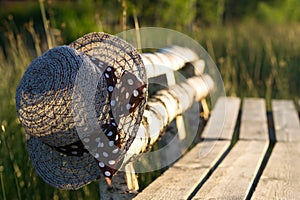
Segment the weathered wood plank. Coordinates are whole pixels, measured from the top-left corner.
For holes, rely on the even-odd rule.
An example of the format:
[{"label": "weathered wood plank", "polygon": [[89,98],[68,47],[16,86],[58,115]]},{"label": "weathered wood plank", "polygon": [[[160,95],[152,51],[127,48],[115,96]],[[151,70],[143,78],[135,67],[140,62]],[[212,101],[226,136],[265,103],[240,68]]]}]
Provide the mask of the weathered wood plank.
[{"label": "weathered wood plank", "polygon": [[300,143],[284,143],[279,142],[275,146],[265,169],[261,177],[254,193],[251,199],[299,199],[300,195],[300,158]]},{"label": "weathered wood plank", "polygon": [[243,102],[242,114],[240,132],[240,139],[250,139],[261,140],[265,141],[265,140],[269,139],[268,134],[268,130],[266,113],[266,109],[265,100],[260,98],[245,98]]},{"label": "weathered wood plank", "polygon": [[299,140],[300,128],[298,116],[292,101],[280,100],[273,100],[272,102],[275,130],[278,143],[276,143],[266,167],[261,177],[257,187],[253,195],[253,199],[298,199],[300,196],[300,159],[300,145]]},{"label": "weathered wood plank", "polygon": [[[224,140],[220,141],[216,140],[205,140],[196,146],[162,175],[153,182],[135,198],[136,200],[160,199],[186,199],[196,188],[207,175],[212,168],[219,160],[224,153],[230,146],[231,140]],[[229,136],[234,130],[234,126],[238,113],[240,100],[237,98],[223,98],[217,103],[222,104],[226,102],[227,106],[233,109],[226,109],[226,111],[231,113],[230,117],[225,119],[223,133]],[[218,124],[211,124],[211,126],[220,126],[219,121],[213,121]],[[213,112],[211,119],[216,119],[213,117],[219,113],[217,112]],[[205,131],[209,131],[210,127],[205,127],[204,133]],[[226,113],[226,117],[230,115]]]},{"label": "weathered wood plank", "polygon": [[[140,193],[133,199],[138,200],[155,200],[159,199],[163,200],[176,199],[187,199],[188,197],[198,185],[205,177],[208,173],[211,168],[218,160],[230,145],[229,141],[206,141],[199,144],[195,147],[185,156],[176,163],[162,175],[159,177]],[[199,149],[209,149],[210,153],[206,156],[201,158],[199,151]]]},{"label": "weathered wood plank", "polygon": [[264,153],[266,152],[268,145],[261,141],[239,141],[229,154],[224,160],[218,167],[213,174],[203,186],[197,193],[194,197],[194,199],[244,199],[247,195],[254,180],[254,178],[262,161]]},{"label": "weathered wood plank", "polygon": [[273,100],[272,102],[272,106],[274,122],[276,133],[276,137],[277,141],[282,142],[296,141],[300,142],[300,126],[298,114],[294,104],[293,101],[289,100]]},{"label": "weathered wood plank", "polygon": [[231,130],[235,130],[234,129],[238,115],[240,104],[240,100],[239,98],[231,97],[221,97],[223,98],[219,98],[212,112],[212,114],[210,118],[202,135],[203,138],[220,139],[220,138],[225,139],[231,140],[232,136],[232,134]]},{"label": "weathered wood plank", "polygon": [[[237,143],[212,175],[197,193],[193,199],[244,199],[248,194],[261,164],[268,147],[268,140],[263,140],[263,138],[267,138],[268,134],[266,122],[266,118],[262,116],[266,115],[265,108],[265,102],[261,99],[245,99],[243,106],[242,117],[242,123],[243,129],[240,130],[240,134],[243,139],[238,141]],[[255,129],[251,126],[258,126]]]}]

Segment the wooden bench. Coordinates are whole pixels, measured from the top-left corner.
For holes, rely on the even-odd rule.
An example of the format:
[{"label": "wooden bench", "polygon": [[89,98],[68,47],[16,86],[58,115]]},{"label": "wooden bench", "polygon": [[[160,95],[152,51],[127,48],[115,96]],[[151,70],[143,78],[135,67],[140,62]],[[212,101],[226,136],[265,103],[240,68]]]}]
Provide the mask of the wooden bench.
[{"label": "wooden bench", "polygon": [[[207,114],[207,109],[205,99],[213,88],[214,84],[208,74],[204,74],[205,63],[190,51],[177,47],[173,47],[154,54],[142,54],[143,59],[150,78],[164,76],[170,89],[158,91],[158,96],[151,97],[147,104],[142,123],[137,136],[143,136],[137,138],[130,147],[128,157],[125,156],[126,163],[124,171],[120,171],[114,178],[114,190],[107,190],[103,179],[99,180],[100,199],[134,199],[138,200],[175,199],[281,199],[295,199],[300,197],[300,132],[299,117],[293,102],[289,100],[272,100],[272,114],[267,113],[265,100],[260,98],[248,98],[242,99],[235,97],[220,97],[213,109],[201,137],[201,141],[160,176],[142,191],[135,193],[139,188],[135,167],[134,158],[144,153],[162,137],[166,135],[164,130],[170,123],[174,119],[178,134],[174,137],[178,144],[175,149],[171,147],[166,154],[154,159],[164,162],[174,150],[184,152],[180,147],[191,135],[195,136],[195,132],[188,131],[185,123],[186,111],[194,104],[200,101]],[[193,63],[196,68],[194,76],[178,83],[173,72],[181,68],[186,62]],[[173,68],[161,67],[162,63]],[[155,121],[155,124],[150,125],[149,121]],[[192,116],[199,117],[199,112]]]},{"label": "wooden bench", "polygon": [[[189,152],[185,155],[162,175],[154,181],[134,198],[135,200],[162,199],[277,199],[296,199],[300,198],[300,132],[299,117],[293,102],[289,100],[272,100],[272,115],[267,116],[265,100],[257,98],[245,98],[242,102],[242,107],[240,117],[239,114],[241,101],[238,97],[220,98],[214,109],[202,135],[203,141],[198,144]],[[222,114],[225,110],[225,121],[222,125]]]}]

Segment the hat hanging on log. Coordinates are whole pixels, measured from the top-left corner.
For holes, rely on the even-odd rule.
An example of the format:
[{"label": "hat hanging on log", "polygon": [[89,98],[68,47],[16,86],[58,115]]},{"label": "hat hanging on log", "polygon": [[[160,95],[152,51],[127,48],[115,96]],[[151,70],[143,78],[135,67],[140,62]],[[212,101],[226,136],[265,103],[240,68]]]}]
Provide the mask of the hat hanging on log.
[{"label": "hat hanging on log", "polygon": [[69,189],[76,189],[99,177],[101,171],[110,186],[110,178],[121,166],[124,155],[135,137],[142,118],[147,95],[147,83],[146,70],[138,52],[128,43],[114,36],[103,33],[90,33],[80,38],[68,46],[60,46],[49,50],[31,63],[23,75],[16,92],[16,106],[18,118],[25,129],[28,152],[35,170],[44,181],[58,188]]}]

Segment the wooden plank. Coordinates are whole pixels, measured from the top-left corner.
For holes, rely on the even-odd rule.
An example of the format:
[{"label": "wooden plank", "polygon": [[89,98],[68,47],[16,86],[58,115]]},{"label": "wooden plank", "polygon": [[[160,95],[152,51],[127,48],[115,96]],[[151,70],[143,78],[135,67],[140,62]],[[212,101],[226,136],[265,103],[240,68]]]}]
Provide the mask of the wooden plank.
[{"label": "wooden plank", "polygon": [[273,100],[272,102],[272,106],[274,122],[276,133],[276,137],[277,141],[283,142],[296,141],[300,142],[300,126],[298,114],[294,104],[293,101],[289,100]]},{"label": "wooden plank", "polygon": [[[165,200],[187,199],[188,197],[198,185],[205,177],[208,173],[211,168],[218,160],[230,145],[230,141],[206,141],[199,144],[195,147],[185,156],[177,162],[169,169],[165,173],[159,177],[134,198],[136,200],[154,200],[158,199]],[[199,149],[208,149],[211,151],[207,156],[203,157],[199,154]]]},{"label": "wooden plank", "polygon": [[260,98],[246,98],[243,103],[242,114],[240,132],[240,139],[244,139],[261,140],[265,141],[265,140],[269,139],[268,134],[268,130],[266,113],[266,109],[265,100]]},{"label": "wooden plank", "polygon": [[247,195],[254,180],[254,178],[262,161],[264,153],[266,152],[268,145],[261,141],[239,141],[229,154],[219,166],[208,180],[203,186],[197,193],[194,197],[194,199],[244,199]]},{"label": "wooden plank", "polygon": [[282,100],[273,100],[272,103],[274,122],[275,131],[278,143],[276,143],[272,152],[271,156],[261,177],[257,187],[253,195],[253,199],[265,199],[266,196],[269,199],[297,199],[300,195],[300,183],[299,179],[300,175],[300,145],[299,138],[300,130],[299,121],[296,110],[292,101]]},{"label": "wooden plank", "polygon": [[[177,162],[161,176],[153,182],[135,198],[136,200],[143,199],[187,199],[196,188],[207,175],[215,164],[220,160],[224,153],[230,146],[231,140],[205,140],[198,144],[189,152]],[[225,127],[231,127],[223,130],[224,134],[228,135],[232,134],[234,130],[234,126],[226,124],[235,124],[238,112],[232,112],[228,108],[226,112],[231,112],[231,116],[231,117],[225,120]],[[224,98],[219,102],[226,101],[227,105],[235,110],[239,110],[239,104],[240,100],[237,98]],[[218,112],[214,112],[211,119],[213,119],[213,115],[219,114]],[[219,124],[210,124],[213,126],[219,126]],[[205,129],[209,129],[206,126]],[[225,133],[226,131],[231,133]],[[230,105],[234,104],[235,106]]]},{"label": "wooden plank", "polygon": [[[263,115],[266,115],[265,107],[261,106],[266,104],[263,99],[245,99],[243,107],[242,118],[243,120],[241,125],[245,128],[241,129],[240,134],[244,139],[238,141],[237,143],[211,176],[195,195],[194,199],[244,199],[248,194],[261,164],[268,147],[268,140],[262,140],[262,138],[267,138],[268,134],[266,127],[266,121]],[[258,128],[253,129],[252,126],[257,126]],[[261,120],[256,120],[257,116]],[[254,107],[257,111],[253,111]]]},{"label": "wooden plank", "polygon": [[232,134],[231,130],[235,130],[234,129],[238,115],[240,104],[240,99],[235,97],[222,97],[220,98],[219,98],[212,112],[212,114],[210,118],[202,135],[203,138],[218,139],[226,139],[231,140],[232,136]]},{"label": "wooden plank", "polygon": [[261,177],[254,193],[251,199],[299,199],[300,195],[300,161],[300,143],[284,143],[279,142],[275,146],[265,169]]}]

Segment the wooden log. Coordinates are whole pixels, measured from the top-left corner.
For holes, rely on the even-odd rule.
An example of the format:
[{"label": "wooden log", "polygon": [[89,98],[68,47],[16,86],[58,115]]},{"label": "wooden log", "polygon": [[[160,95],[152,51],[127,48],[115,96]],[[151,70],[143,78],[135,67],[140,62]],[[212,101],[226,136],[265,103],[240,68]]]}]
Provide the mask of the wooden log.
[{"label": "wooden log", "polygon": [[155,53],[142,53],[141,56],[147,71],[147,74],[148,78],[156,77],[160,75],[166,74],[167,75],[182,68],[183,67],[188,63],[192,63],[197,71],[197,75],[199,75],[203,72],[205,64],[204,60],[199,59],[197,55],[191,50],[190,49],[177,46],[171,46],[171,47],[160,49],[161,50]]},{"label": "wooden log", "polygon": [[[198,55],[193,51],[187,48],[176,46],[171,46],[169,47],[160,49],[158,52],[152,53],[145,53],[141,54],[143,61],[147,71],[148,78],[155,77],[162,75],[166,76],[168,86],[176,84],[175,72],[183,67],[188,63],[192,63],[194,70],[194,75],[200,75],[203,73],[205,64],[203,60],[199,60]],[[182,114],[178,114],[176,117],[176,121],[178,133],[178,137],[174,137],[177,141],[178,145],[183,146],[181,154],[185,150],[184,145],[186,134],[186,125],[184,122],[184,118]],[[132,166],[130,170],[126,173],[128,185],[129,190],[138,190],[138,185],[136,184],[132,185],[131,183],[137,182],[136,178],[131,174],[135,174],[134,169]],[[173,159],[169,155],[174,151],[174,147],[166,147],[167,150],[160,156],[164,159],[167,158]]]},{"label": "wooden log", "polygon": [[194,101],[198,101],[206,97],[213,88],[213,82],[210,76],[204,74],[203,76],[192,77],[188,79],[184,82],[176,85],[171,86],[167,89],[160,91],[148,101],[146,108],[144,112],[142,123],[138,131],[136,138],[127,152],[125,158],[125,162],[129,161],[132,158],[136,157],[142,153],[147,151],[151,146],[157,142],[164,132],[166,126],[178,115],[182,113],[188,109],[192,105]]}]

